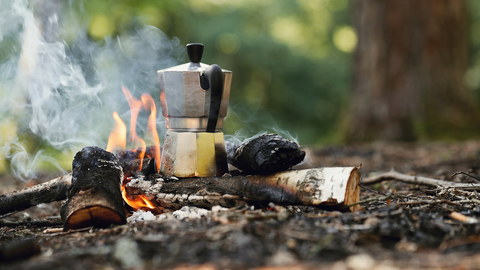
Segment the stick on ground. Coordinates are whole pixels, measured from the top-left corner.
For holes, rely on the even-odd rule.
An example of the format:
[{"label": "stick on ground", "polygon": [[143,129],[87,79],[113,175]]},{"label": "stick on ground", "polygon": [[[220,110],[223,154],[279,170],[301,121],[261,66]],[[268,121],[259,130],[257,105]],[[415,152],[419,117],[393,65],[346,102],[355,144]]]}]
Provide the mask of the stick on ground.
[{"label": "stick on ground", "polygon": [[362,180],[361,183],[366,185],[378,183],[384,181],[396,180],[407,183],[412,184],[424,185],[437,187],[448,188],[454,188],[466,190],[475,190],[480,189],[480,184],[461,183],[457,183],[448,181],[425,177],[420,176],[403,174],[392,170],[392,171],[379,174]]},{"label": "stick on ground", "polygon": [[46,203],[63,200],[67,198],[67,192],[71,182],[71,174],[68,174],[31,187],[26,188],[6,194],[0,196],[0,215],[2,215],[16,211],[24,210],[42,203]]}]

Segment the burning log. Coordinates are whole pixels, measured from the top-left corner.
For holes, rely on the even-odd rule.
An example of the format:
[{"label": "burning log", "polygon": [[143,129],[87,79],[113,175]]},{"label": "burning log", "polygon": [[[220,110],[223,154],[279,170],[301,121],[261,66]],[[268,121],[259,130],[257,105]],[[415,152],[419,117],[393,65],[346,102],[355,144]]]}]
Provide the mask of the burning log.
[{"label": "burning log", "polygon": [[120,187],[123,179],[123,172],[117,158],[111,153],[98,147],[85,147],[75,155],[72,165],[72,179],[71,186],[69,187],[66,201],[62,206],[60,214],[64,223],[64,231],[91,226],[100,227],[106,227],[112,224],[124,224],[126,221],[126,215]]},{"label": "burning log", "polygon": [[[128,197],[140,194],[152,199],[162,208],[166,208],[174,210],[186,205],[191,205],[208,208],[217,205],[228,207],[243,203],[270,202],[281,204],[307,205],[341,209],[345,206],[359,201],[359,188],[360,174],[357,168],[351,167],[343,168],[320,168],[282,172],[265,176],[239,176],[180,179],[176,181],[165,179],[151,181],[140,178],[134,178],[125,186]],[[30,194],[35,197],[37,192],[44,195],[36,203],[43,203],[42,198],[54,198],[51,194],[63,189],[67,190],[70,185],[68,177],[51,180],[48,188],[40,188],[44,184],[24,189],[20,192],[15,192],[0,196],[0,202],[5,197],[14,197],[20,193]],[[13,209],[11,205],[4,203],[0,210],[0,214],[9,213],[3,209]],[[351,206],[350,211],[358,210],[358,206]],[[66,195],[56,197],[61,201]],[[21,209],[17,207],[16,209],[21,210],[27,209],[30,205]],[[17,202],[21,200],[15,199],[8,202]],[[22,202],[18,205],[27,205]]]},{"label": "burning log", "polygon": [[[360,174],[357,168],[353,167],[344,168],[322,168],[287,171],[265,176],[240,176],[197,178],[187,178],[174,181],[161,179],[153,182],[139,178],[134,178],[126,185],[127,193],[134,194],[143,194],[155,198],[157,203],[164,208],[175,210],[187,205],[209,208],[216,205],[231,207],[244,202],[256,203],[269,202],[280,204],[307,205],[330,209],[343,210],[346,206],[359,201],[359,188]],[[349,210],[354,211],[358,209],[358,205],[352,206]]]},{"label": "burning log", "polygon": [[305,152],[299,149],[299,145],[290,140],[284,138],[276,134],[264,134],[238,146],[227,145],[227,154],[228,162],[245,173],[252,174],[269,174],[277,172],[284,171],[301,162],[305,156]]}]

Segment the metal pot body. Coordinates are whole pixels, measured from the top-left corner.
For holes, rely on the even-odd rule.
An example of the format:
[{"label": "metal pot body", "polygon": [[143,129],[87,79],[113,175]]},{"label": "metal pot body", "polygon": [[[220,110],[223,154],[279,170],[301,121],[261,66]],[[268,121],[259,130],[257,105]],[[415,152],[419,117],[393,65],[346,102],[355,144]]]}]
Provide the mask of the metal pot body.
[{"label": "metal pot body", "polygon": [[[171,130],[180,131],[205,131],[207,126],[210,104],[210,89],[205,90],[202,88],[201,81],[205,71],[210,66],[202,63],[195,63],[191,62],[171,68],[158,71],[161,104],[162,108],[162,113],[165,118],[166,128]],[[232,72],[227,70],[222,69],[224,80],[224,84],[218,120],[216,127],[220,131],[223,127],[223,120],[227,113],[228,105],[232,76]]]}]

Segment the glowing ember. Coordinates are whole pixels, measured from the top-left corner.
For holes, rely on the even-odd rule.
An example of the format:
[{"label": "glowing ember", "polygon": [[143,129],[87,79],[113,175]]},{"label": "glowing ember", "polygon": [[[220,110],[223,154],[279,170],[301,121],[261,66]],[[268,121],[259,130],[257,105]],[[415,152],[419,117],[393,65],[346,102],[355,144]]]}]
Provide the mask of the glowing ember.
[{"label": "glowing ember", "polygon": [[142,194],[136,195],[132,198],[132,196],[128,196],[125,186],[128,181],[124,181],[121,188],[122,194],[122,196],[125,202],[134,209],[136,210],[140,209],[145,210],[159,210],[156,206],[155,202],[149,200],[146,196]]},{"label": "glowing ember", "polygon": [[[150,112],[147,129],[147,136],[153,141],[152,152],[148,157],[153,158],[155,161],[157,173],[159,171],[160,165],[160,142],[156,127],[156,116],[157,110],[153,98],[147,94],[143,94],[140,101],[132,96],[128,89],[122,86],[122,89],[127,99],[131,111],[130,132],[128,137],[132,147],[131,152],[136,153],[136,159],[139,159],[140,163],[138,171],[142,170],[144,157],[146,152],[146,144],[144,140],[137,135],[136,130],[137,119],[139,113],[142,108]],[[125,123],[120,118],[117,112],[113,112],[113,117],[116,123],[114,130],[111,132],[107,147],[107,151],[121,150],[126,149],[127,143],[127,131]],[[127,177],[123,182],[121,187],[123,200],[129,205],[136,210],[140,209],[147,210],[154,210],[159,211],[156,202],[148,199],[147,196],[141,194],[137,195],[129,196],[126,190],[126,184],[131,180]]]}]

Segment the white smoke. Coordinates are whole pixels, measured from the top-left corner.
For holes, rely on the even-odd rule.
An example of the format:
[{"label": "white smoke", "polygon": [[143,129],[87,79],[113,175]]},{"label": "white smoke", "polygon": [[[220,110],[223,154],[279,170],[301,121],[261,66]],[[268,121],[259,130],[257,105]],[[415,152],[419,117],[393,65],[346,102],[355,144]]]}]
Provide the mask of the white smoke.
[{"label": "white smoke", "polygon": [[[140,26],[130,33],[106,39],[101,46],[90,40],[80,22],[66,12],[60,14],[56,12],[68,11],[68,7],[51,8],[52,14],[42,13],[43,21],[39,20],[36,8],[40,6],[38,1],[14,0],[0,0],[0,82],[0,127],[5,118],[13,119],[17,122],[19,133],[28,133],[33,134],[56,149],[73,151],[88,145],[106,146],[106,140],[113,125],[112,112],[117,110],[121,116],[129,109],[121,89],[124,84],[137,98],[142,93],[149,93],[158,101],[158,86],[156,70],[175,65],[178,59],[184,52],[179,40],[175,38],[171,39],[158,29],[151,26]],[[27,181],[35,177],[37,164],[44,161],[56,164],[55,160],[42,152],[28,153],[18,138],[8,139],[0,137],[3,155],[10,160],[12,173],[19,179]],[[60,39],[61,34],[73,31],[76,38],[68,43]],[[68,1],[53,1],[61,4]],[[69,29],[62,29],[67,24]]]}]

